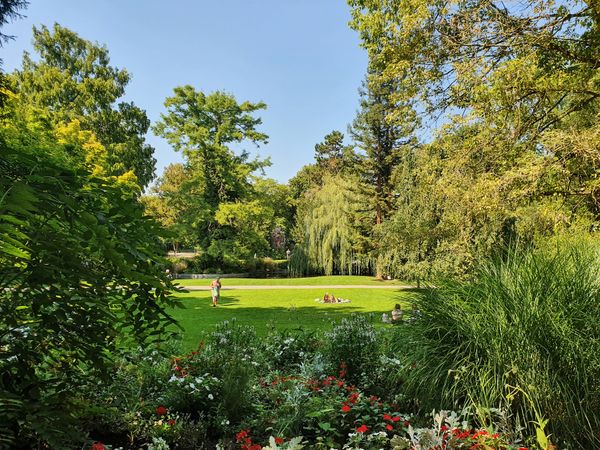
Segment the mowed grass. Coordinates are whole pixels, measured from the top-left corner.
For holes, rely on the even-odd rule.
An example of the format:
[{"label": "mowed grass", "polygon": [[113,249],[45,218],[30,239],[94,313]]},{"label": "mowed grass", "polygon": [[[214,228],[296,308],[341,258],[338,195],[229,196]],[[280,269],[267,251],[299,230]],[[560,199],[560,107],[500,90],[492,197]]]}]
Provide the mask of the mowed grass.
[{"label": "mowed grass", "polygon": [[406,290],[357,288],[329,290],[338,298],[349,299],[351,303],[322,304],[314,300],[323,297],[325,290],[318,287],[314,289],[292,290],[281,289],[273,290],[242,290],[222,291],[219,306],[215,308],[211,304],[210,291],[198,291],[178,294],[185,308],[169,311],[183,328],[183,346],[187,349],[194,349],[202,339],[203,333],[212,330],[217,323],[235,318],[239,323],[253,326],[259,335],[264,335],[272,327],[279,329],[295,329],[316,330],[329,329],[332,322],[355,313],[365,314],[372,313],[374,322],[380,325],[382,312],[390,313],[396,303],[400,303],[404,307],[409,305],[411,292]]},{"label": "mowed grass", "polygon": [[[398,285],[408,285],[409,283],[398,280],[379,280],[373,277],[367,276],[320,276],[316,277],[292,278],[221,278],[221,282],[223,286],[254,286],[258,285],[289,286],[309,285],[314,286],[343,285],[379,285],[377,286],[387,285],[391,286]],[[178,279],[175,282],[183,286],[208,286],[212,279]]]}]

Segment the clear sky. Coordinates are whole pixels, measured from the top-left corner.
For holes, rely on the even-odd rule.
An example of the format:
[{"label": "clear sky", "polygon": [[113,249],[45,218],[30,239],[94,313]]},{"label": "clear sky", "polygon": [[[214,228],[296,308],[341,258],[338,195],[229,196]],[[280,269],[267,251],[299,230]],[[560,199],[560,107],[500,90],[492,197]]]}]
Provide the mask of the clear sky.
[{"label": "clear sky", "polygon": [[[163,102],[175,86],[189,84],[205,92],[221,90],[234,94],[239,101],[265,101],[269,108],[259,114],[263,120],[262,130],[270,136],[269,143],[258,150],[260,156],[270,156],[273,164],[266,174],[284,183],[305,164],[312,162],[315,144],[335,128],[345,133],[358,108],[358,89],[366,70],[367,53],[360,48],[357,34],[348,27],[349,9],[344,0],[172,0],[31,0],[23,19],[17,19],[2,30],[17,37],[1,49],[5,72],[20,67],[23,50],[31,50],[32,25],[50,25],[56,22],[71,29],[84,38],[107,45],[113,66],[126,69],[133,75],[125,97],[146,110],[153,123],[164,110]],[[163,166],[182,159],[165,141],[150,134],[147,141],[156,148],[157,172],[162,173]]]}]

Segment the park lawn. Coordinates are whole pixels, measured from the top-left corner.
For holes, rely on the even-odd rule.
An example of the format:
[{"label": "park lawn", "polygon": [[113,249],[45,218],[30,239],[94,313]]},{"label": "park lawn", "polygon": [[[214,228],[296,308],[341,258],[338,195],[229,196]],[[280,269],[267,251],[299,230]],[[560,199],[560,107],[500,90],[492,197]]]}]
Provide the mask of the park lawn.
[{"label": "park lawn", "polygon": [[259,335],[264,335],[272,327],[279,329],[293,329],[318,330],[329,329],[332,322],[355,313],[372,313],[374,322],[380,325],[382,312],[390,313],[396,303],[400,303],[405,307],[410,304],[411,292],[391,289],[338,289],[333,293],[338,297],[351,300],[351,303],[325,304],[314,301],[324,295],[323,289],[316,288],[303,290],[245,290],[223,291],[218,308],[212,307],[209,292],[200,291],[177,294],[185,308],[169,311],[183,329],[183,345],[186,350],[194,349],[202,339],[202,334],[213,329],[215,324],[235,318],[239,323],[254,326]]},{"label": "park lawn", "polygon": [[[221,278],[222,286],[239,286],[268,285],[287,286],[310,285],[318,286],[339,285],[388,285],[392,286],[397,285],[410,285],[411,283],[404,282],[400,280],[379,280],[370,276],[339,276],[325,276],[294,278]],[[210,283],[211,279],[178,279],[175,282],[183,286],[204,286]]]}]

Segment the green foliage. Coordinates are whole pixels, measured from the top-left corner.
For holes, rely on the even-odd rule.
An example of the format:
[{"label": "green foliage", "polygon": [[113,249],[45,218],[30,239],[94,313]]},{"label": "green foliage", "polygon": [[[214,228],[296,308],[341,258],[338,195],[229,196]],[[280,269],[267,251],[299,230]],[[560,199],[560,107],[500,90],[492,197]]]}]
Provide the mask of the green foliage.
[{"label": "green foliage", "polygon": [[164,309],[178,305],[171,293],[173,287],[164,275],[163,263],[158,256],[160,249],[149,237],[159,234],[158,226],[143,217],[143,211],[131,191],[110,179],[92,177],[83,167],[74,164],[66,148],[33,124],[7,109],[0,133],[0,145],[3,157],[0,161],[0,349],[0,385],[2,402],[19,402],[19,408],[3,408],[0,412],[3,438],[25,445],[46,440],[53,448],[61,448],[63,438],[71,432],[73,404],[72,389],[85,379],[104,372],[113,350],[127,342],[145,343],[162,340],[168,336],[167,327],[174,323]]},{"label": "green foliage", "polygon": [[325,334],[325,349],[324,353],[330,363],[330,373],[340,372],[351,383],[363,386],[370,386],[369,379],[372,375],[372,367],[377,364],[373,359],[374,355],[380,355],[380,346],[378,333],[369,319],[363,315],[354,315],[342,320],[333,326],[331,332]]},{"label": "green foliage", "polygon": [[174,96],[166,99],[165,106],[168,111],[154,127],[154,131],[168,140],[176,150],[181,151],[187,159],[194,181],[205,200],[212,208],[216,208],[222,202],[233,201],[244,197],[249,188],[248,177],[254,171],[268,165],[268,161],[253,160],[249,161],[247,151],[237,155],[226,145],[247,141],[257,144],[267,142],[268,136],[255,129],[262,123],[261,119],[252,116],[253,112],[267,108],[264,103],[237,102],[232,95],[218,91],[208,95],[197,91],[190,85],[174,88]]},{"label": "green foliage", "polygon": [[538,251],[510,251],[507,255],[477,268],[472,282],[442,281],[415,300],[423,317],[407,329],[405,344],[399,351],[405,361],[408,393],[423,402],[424,408],[472,404],[479,413],[499,406],[510,411],[515,425],[530,428],[544,417],[554,440],[577,447],[590,448],[598,445],[598,422],[600,362],[596,336],[600,336],[598,300],[600,293],[597,245],[576,241],[572,243],[563,242]]},{"label": "green foliage", "polygon": [[291,264],[295,273],[306,274],[307,262],[309,268],[317,272],[323,271],[325,275],[338,274],[359,274],[368,263],[368,259],[365,255],[365,242],[359,231],[359,225],[362,219],[359,202],[360,194],[353,190],[351,182],[340,176],[325,179],[322,187],[306,193],[298,210],[297,214],[298,220],[296,232],[300,239],[300,247],[295,249]]},{"label": "green foliage", "polygon": [[[351,26],[357,30],[369,55],[369,70],[362,111],[357,118],[357,141],[380,156],[401,156],[389,164],[376,163],[376,168],[393,168],[378,179],[387,183],[375,184],[376,192],[394,193],[375,200],[379,209],[391,211],[387,218],[381,213],[381,225],[367,232],[375,243],[386,242],[386,246],[374,246],[370,256],[377,261],[377,272],[412,279],[430,278],[438,274],[463,276],[471,271],[475,263],[517,237],[523,242],[531,242],[572,229],[595,229],[598,216],[597,188],[599,152],[597,135],[600,101],[597,66],[594,61],[600,36],[595,7],[577,1],[555,2],[532,0],[513,7],[482,1],[457,1],[450,9],[446,4],[429,0],[380,2],[367,0],[348,0],[353,17]],[[415,131],[426,141],[401,153],[402,145],[372,145],[394,134],[372,132],[400,125],[400,136],[421,124]]]},{"label": "green foliage", "polygon": [[25,52],[22,68],[12,74],[21,102],[43,110],[54,125],[78,120],[85,130],[93,131],[108,151],[106,168],[110,175],[118,176],[132,171],[142,189],[154,178],[155,162],[153,155],[154,149],[145,142],[145,135],[151,124],[145,112],[130,102],[115,103],[125,94],[125,89],[130,79],[128,71],[109,66],[109,54],[106,48],[82,38],[70,30],[55,23],[52,31],[45,26],[33,29],[33,45],[39,57],[38,61]]},{"label": "green foliage", "polygon": [[183,152],[186,159],[185,165],[173,165],[167,168],[151,196],[144,199],[149,214],[157,217],[171,233],[170,241],[175,249],[182,243],[200,248],[200,256],[195,264],[202,270],[222,270],[251,265],[255,256],[282,256],[285,252],[285,246],[293,212],[287,188],[273,180],[258,178],[253,173],[269,165],[269,160],[251,159],[246,151],[237,154],[228,146],[248,141],[256,145],[267,142],[267,136],[257,130],[262,121],[252,114],[267,107],[264,103],[237,102],[232,95],[218,91],[207,95],[189,86],[175,88],[175,95],[166,99],[165,104],[168,111],[155,126],[154,131],[164,137],[178,150]]}]

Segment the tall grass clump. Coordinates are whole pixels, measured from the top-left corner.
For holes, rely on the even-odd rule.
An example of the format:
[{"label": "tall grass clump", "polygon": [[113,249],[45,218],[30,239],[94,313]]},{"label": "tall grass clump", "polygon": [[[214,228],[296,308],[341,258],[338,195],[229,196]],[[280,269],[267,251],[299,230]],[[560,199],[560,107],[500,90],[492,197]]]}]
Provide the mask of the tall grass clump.
[{"label": "tall grass clump", "polygon": [[420,320],[405,328],[406,385],[407,393],[420,401],[424,408],[461,408],[468,405],[481,416],[492,407],[509,412],[514,428],[524,427],[532,432],[541,418],[549,420],[546,429],[560,448],[600,448],[600,260],[597,246],[587,240],[576,243],[563,241],[552,248],[532,250],[511,250],[501,257],[486,262],[477,269],[471,281],[442,281],[415,299],[416,306],[421,312]]}]

